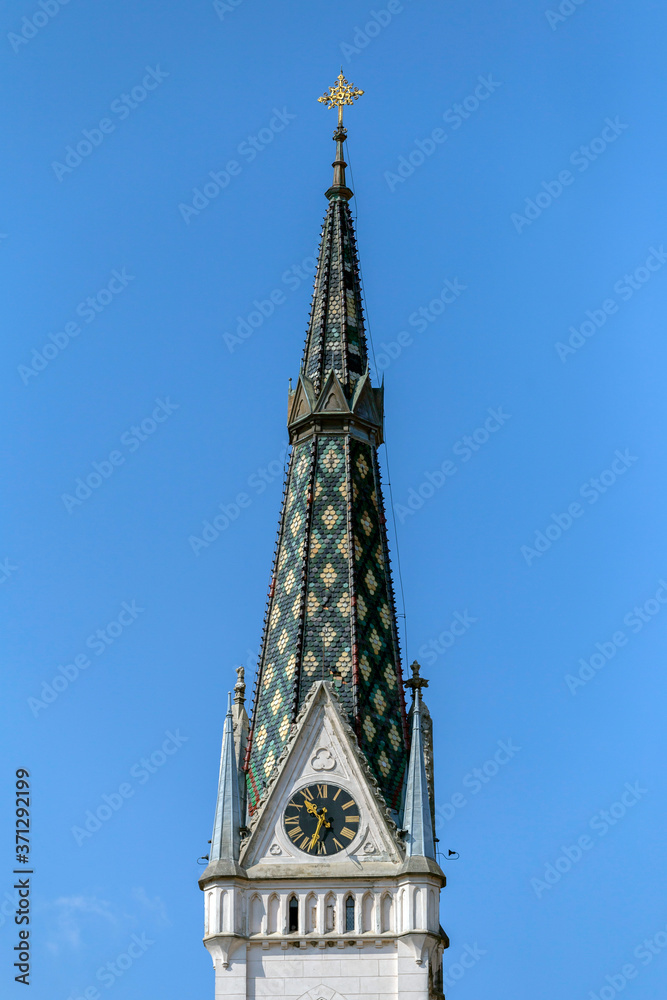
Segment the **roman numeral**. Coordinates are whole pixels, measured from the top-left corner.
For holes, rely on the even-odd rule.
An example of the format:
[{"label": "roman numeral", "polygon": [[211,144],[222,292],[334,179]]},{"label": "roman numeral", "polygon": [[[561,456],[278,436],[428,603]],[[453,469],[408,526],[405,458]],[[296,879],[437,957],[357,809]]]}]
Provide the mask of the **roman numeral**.
[{"label": "roman numeral", "polygon": [[299,824],[299,815],[293,816],[285,816],[285,825],[290,825]]},{"label": "roman numeral", "polygon": [[355,805],[355,804],[354,800],[349,800],[349,801],[343,804],[341,808],[346,809],[350,807]]},{"label": "roman numeral", "polygon": [[326,845],[324,842],[320,841],[317,845],[318,849],[318,854],[327,854]]},{"label": "roman numeral", "polygon": [[348,823],[350,822],[357,823],[360,821],[360,816],[347,815],[345,818]]},{"label": "roman numeral", "polygon": [[319,797],[325,799],[327,798],[327,792],[328,790],[327,785],[317,785],[317,792]]},{"label": "roman numeral", "polygon": [[346,837],[349,841],[355,836],[355,832],[346,827],[345,827],[340,831],[340,835]]},{"label": "roman numeral", "polygon": [[305,847],[310,844],[310,838],[307,836],[305,836],[304,839],[299,846],[302,850]]},{"label": "roman numeral", "polygon": [[339,788],[336,792],[337,793],[333,796],[333,800],[334,802],[341,793],[342,789]]},{"label": "roman numeral", "polygon": [[292,830],[288,831],[288,836],[295,842],[297,837],[302,835],[304,833],[299,826],[292,828]]},{"label": "roman numeral", "polygon": [[306,798],[307,798],[312,801],[313,800],[313,796],[311,791],[309,787],[302,790],[301,789],[301,794]]},{"label": "roman numeral", "polygon": [[300,810],[301,809],[303,808],[303,803],[296,803],[295,801],[291,801],[287,804]]},{"label": "roman numeral", "polygon": [[338,850],[342,850],[344,846],[334,837],[333,842],[338,849]]}]

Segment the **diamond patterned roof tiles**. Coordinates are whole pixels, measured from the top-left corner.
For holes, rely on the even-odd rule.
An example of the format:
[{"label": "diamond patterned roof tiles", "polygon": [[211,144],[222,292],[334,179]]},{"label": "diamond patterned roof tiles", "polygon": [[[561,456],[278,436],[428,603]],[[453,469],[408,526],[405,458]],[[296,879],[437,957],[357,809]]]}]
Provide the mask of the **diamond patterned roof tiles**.
[{"label": "diamond patterned roof tiles", "polygon": [[[356,414],[357,387],[367,372],[367,355],[353,224],[347,200],[331,197],[326,214],[302,370],[315,400],[312,409],[299,418],[299,431],[294,433],[264,626],[251,727],[245,763],[248,789],[248,810],[253,814],[291,732],[291,728],[314,682],[332,679],[356,736],[390,808],[398,810],[407,766],[409,737],[407,732],[399,647],[377,450],[381,429],[370,408]],[[324,414],[319,399],[326,384],[329,388]],[[332,370],[340,386],[330,398]]]}]

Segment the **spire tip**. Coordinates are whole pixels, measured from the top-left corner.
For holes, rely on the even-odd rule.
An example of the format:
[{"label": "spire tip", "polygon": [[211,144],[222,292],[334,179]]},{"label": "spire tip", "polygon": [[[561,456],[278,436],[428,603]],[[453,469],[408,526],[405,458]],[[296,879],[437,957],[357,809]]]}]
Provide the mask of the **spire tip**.
[{"label": "spire tip", "polygon": [[318,98],[318,102],[323,103],[329,108],[338,107],[338,122],[333,137],[336,144],[336,158],[333,164],[334,170],[333,186],[325,193],[329,199],[335,195],[347,200],[352,197],[352,191],[346,186],[345,171],[346,164],[343,157],[343,143],[347,137],[347,133],[343,123],[343,105],[352,105],[364,92],[346,79],[341,66],[341,71],[334,85]]}]

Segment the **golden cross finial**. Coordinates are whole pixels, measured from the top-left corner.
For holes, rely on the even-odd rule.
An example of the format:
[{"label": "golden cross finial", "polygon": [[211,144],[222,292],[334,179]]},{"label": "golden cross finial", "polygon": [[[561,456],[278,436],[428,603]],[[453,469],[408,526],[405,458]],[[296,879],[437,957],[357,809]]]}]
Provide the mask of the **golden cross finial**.
[{"label": "golden cross finial", "polygon": [[329,88],[329,91],[318,98],[318,102],[326,104],[329,108],[338,107],[338,125],[341,126],[343,122],[343,105],[351,105],[365,92],[357,88],[354,84],[350,84],[344,76],[341,70],[334,86]]}]

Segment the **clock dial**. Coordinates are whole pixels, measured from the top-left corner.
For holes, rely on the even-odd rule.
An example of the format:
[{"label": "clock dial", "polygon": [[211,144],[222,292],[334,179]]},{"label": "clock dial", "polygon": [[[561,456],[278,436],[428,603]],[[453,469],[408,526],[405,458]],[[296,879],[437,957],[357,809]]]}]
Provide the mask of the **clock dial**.
[{"label": "clock dial", "polygon": [[356,836],[360,826],[360,809],[350,793],[336,785],[315,783],[299,789],[289,800],[284,813],[284,824],[285,830],[292,843],[305,853],[315,856],[331,856],[349,847]]}]

